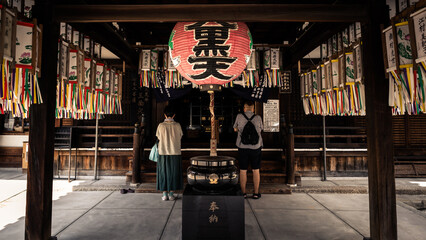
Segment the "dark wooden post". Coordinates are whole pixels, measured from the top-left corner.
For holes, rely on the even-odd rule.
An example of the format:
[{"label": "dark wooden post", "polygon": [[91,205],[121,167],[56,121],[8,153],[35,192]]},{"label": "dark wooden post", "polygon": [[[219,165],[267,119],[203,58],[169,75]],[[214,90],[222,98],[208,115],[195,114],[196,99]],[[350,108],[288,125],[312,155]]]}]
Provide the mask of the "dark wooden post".
[{"label": "dark wooden post", "polygon": [[133,135],[133,155],[132,174],[132,183],[135,184],[139,183],[141,182],[140,169],[140,137],[139,124],[135,124],[135,131]]},{"label": "dark wooden post", "polygon": [[[140,150],[139,148],[140,156],[140,166],[141,170],[145,170],[143,164],[146,159],[145,158],[145,151],[144,149],[145,147],[146,133],[144,117],[143,118],[142,122],[141,120],[140,135]],[[142,182],[142,179],[141,180]]]},{"label": "dark wooden post", "polygon": [[295,163],[294,144],[294,136],[293,125],[291,124],[289,124],[288,132],[287,149],[287,166],[286,170],[287,178],[287,184],[294,185],[295,183]]},{"label": "dark wooden post", "polygon": [[27,189],[25,227],[25,239],[38,240],[45,240],[51,238],[52,206],[53,163],[54,149],[54,134],[56,86],[56,77],[57,59],[59,28],[59,23],[54,21],[53,16],[53,8],[52,1],[48,0],[35,1],[34,15],[43,26],[42,30],[43,38],[42,47],[41,76],[39,79],[39,85],[43,100],[43,104],[31,105],[30,110],[29,156],[28,166]]},{"label": "dark wooden post", "polygon": [[381,31],[380,25],[388,21],[387,10],[384,0],[377,0],[373,1],[369,1],[369,16],[362,32],[363,40],[363,70],[365,78],[366,99],[367,123],[368,161],[369,205],[370,213],[370,238],[376,240],[388,240],[397,239],[397,227],[396,204],[394,170],[392,130],[392,120],[391,109],[388,105],[388,82],[385,78],[384,65],[382,50]]}]

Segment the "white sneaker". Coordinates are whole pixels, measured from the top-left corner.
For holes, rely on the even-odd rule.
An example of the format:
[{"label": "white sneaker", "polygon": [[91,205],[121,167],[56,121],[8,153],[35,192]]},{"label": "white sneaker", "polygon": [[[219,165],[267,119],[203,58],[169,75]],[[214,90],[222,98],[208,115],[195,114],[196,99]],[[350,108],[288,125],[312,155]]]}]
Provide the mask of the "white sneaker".
[{"label": "white sneaker", "polygon": [[169,195],[169,199],[170,201],[174,201],[176,198],[173,194],[171,195]]},{"label": "white sneaker", "polygon": [[162,198],[163,201],[166,201],[170,199],[166,196],[168,195],[163,195]]}]

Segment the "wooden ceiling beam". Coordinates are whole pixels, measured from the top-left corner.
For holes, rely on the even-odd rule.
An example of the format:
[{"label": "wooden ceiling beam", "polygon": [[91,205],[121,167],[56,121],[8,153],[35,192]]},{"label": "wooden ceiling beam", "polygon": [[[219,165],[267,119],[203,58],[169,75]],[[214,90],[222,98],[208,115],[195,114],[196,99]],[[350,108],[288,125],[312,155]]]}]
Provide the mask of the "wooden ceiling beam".
[{"label": "wooden ceiling beam", "polygon": [[108,49],[119,57],[127,63],[136,66],[138,65],[138,55],[135,49],[114,30],[113,27],[106,23],[94,23],[86,24],[78,23],[74,23],[71,25],[78,30],[87,34],[97,42]]},{"label": "wooden ceiling beam", "polygon": [[335,34],[347,27],[349,25],[346,23],[313,23],[309,28],[303,35],[299,38],[284,52],[283,57],[283,65],[284,69],[287,69],[312,51],[330,38]]},{"label": "wooden ceiling beam", "polygon": [[174,4],[152,5],[57,5],[55,9],[56,19],[63,22],[162,22],[197,21],[233,21],[256,22],[349,22],[364,21],[367,17],[367,10],[364,4],[337,4],[333,5],[329,4]]}]

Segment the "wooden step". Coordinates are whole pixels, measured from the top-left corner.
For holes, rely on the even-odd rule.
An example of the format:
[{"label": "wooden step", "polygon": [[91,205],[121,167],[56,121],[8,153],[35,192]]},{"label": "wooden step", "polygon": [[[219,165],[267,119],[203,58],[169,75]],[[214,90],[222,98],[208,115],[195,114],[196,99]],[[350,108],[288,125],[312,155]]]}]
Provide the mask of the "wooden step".
[{"label": "wooden step", "polygon": [[[286,181],[286,174],[281,172],[270,173],[266,172],[261,172],[261,182],[262,184],[267,183],[279,183],[284,184]],[[156,172],[142,172],[141,175],[141,179],[142,183],[155,183],[156,181]],[[249,172],[247,178],[247,182],[252,184],[253,180],[253,176],[251,172]],[[130,172],[126,173],[126,182],[131,182],[132,174],[133,173]],[[183,173],[184,179],[185,184],[186,182],[186,173]]]},{"label": "wooden step", "polygon": [[[260,192],[263,194],[291,194],[292,192],[291,188],[285,184],[262,184],[260,187]],[[143,183],[137,188],[135,190],[136,193],[156,193],[161,192],[156,190],[156,184],[154,183]],[[252,184],[248,184],[246,188],[250,198],[253,191],[253,186]],[[182,195],[182,191],[177,191],[175,192]]]},{"label": "wooden step", "polygon": [[[262,159],[279,160],[283,159],[284,155],[283,152],[279,151],[262,151]],[[188,161],[191,157],[200,156],[207,156],[211,153],[208,151],[187,151],[183,150],[182,153],[182,159],[188,159]],[[232,150],[228,150],[230,151],[218,151],[218,155],[221,156],[228,156],[236,158],[238,157],[238,151]],[[151,150],[146,150],[145,149],[144,154],[145,159],[149,159],[148,158],[150,151]]]},{"label": "wooden step", "polygon": [[[284,171],[284,161],[270,160],[262,160],[261,163],[261,171],[266,172],[277,172]],[[152,172],[156,171],[156,163],[148,160],[149,161],[144,161],[143,160],[141,169],[144,171],[148,172]],[[182,160],[183,169],[185,170],[190,166],[190,162],[191,161],[183,159],[185,160]],[[235,165],[238,166],[238,160]]]}]

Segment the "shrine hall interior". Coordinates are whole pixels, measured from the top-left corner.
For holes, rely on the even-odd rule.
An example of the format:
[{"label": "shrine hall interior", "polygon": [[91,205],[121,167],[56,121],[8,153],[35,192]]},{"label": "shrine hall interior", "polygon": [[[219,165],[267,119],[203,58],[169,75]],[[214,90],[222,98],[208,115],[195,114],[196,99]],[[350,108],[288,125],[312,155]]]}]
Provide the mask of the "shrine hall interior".
[{"label": "shrine hall interior", "polygon": [[[39,92],[43,94],[44,103],[31,105],[31,114],[22,116],[11,105],[8,114],[0,114],[0,133],[3,139],[19,139],[19,145],[0,146],[0,167],[22,168],[28,175],[26,233],[29,239],[46,239],[50,236],[52,216],[52,178],[66,178],[70,181],[82,177],[98,179],[102,177],[119,176],[123,178],[123,184],[156,183],[156,163],[147,159],[156,139],[155,134],[158,124],[164,121],[164,108],[169,104],[176,110],[176,120],[181,123],[184,135],[182,141],[183,176],[192,156],[209,155],[212,130],[216,132],[219,155],[237,157],[236,136],[233,127],[236,115],[243,111],[244,99],[253,99],[253,90],[262,89],[262,95],[255,99],[255,111],[270,127],[262,133],[264,144],[262,151],[261,185],[278,184],[291,193],[291,186],[301,186],[302,177],[368,177],[371,238],[376,239],[396,239],[396,222],[395,177],[426,177],[426,106],[425,97],[411,101],[398,99],[403,93],[395,83],[404,80],[399,68],[406,65],[405,73],[410,74],[410,64],[403,64],[404,59],[416,67],[417,53],[413,47],[417,42],[406,33],[414,30],[413,15],[422,15],[426,1],[359,0],[229,1],[161,0],[157,1],[123,0],[36,0],[30,14],[24,1],[10,1],[2,0],[2,20],[15,14],[15,20],[20,22],[20,29],[33,26],[34,36],[24,48],[29,49],[38,43],[38,61],[32,63],[34,76],[39,68]],[[263,78],[252,80],[252,72],[237,78],[234,84],[224,85],[214,95],[216,123],[212,124],[209,94],[182,78],[177,78],[180,85],[174,88],[164,88],[168,52],[172,31],[178,22],[197,22],[201,21],[244,22],[248,27],[257,58],[255,69]],[[97,71],[107,72],[114,81],[104,85],[112,92],[104,98],[115,106],[110,109],[101,104],[105,111],[82,109],[85,115],[75,111],[72,100],[65,102],[63,96],[77,96],[75,80],[68,76],[73,66],[79,72],[81,90],[92,99],[103,90],[95,88]],[[158,67],[146,69],[142,68],[144,52],[158,52]],[[91,86],[81,85],[87,61],[89,68],[96,68],[90,74]],[[275,69],[265,67],[273,51],[279,59],[279,66]],[[314,81],[316,71],[329,73],[327,82]],[[271,73],[276,79],[267,86],[259,84]],[[348,101],[337,104],[338,94],[348,94]],[[72,54],[78,55],[79,63],[71,66]],[[394,95],[388,96],[390,86],[394,86]],[[22,139],[29,139],[30,144],[22,146]],[[331,69],[339,69],[340,75],[333,75]],[[322,105],[321,97],[331,99]],[[18,7],[9,2],[20,2]],[[6,33],[3,24],[0,31]]]},{"label": "shrine hall interior", "polygon": [[[161,66],[170,36],[176,22],[168,20],[179,14],[179,6],[211,4],[240,4],[242,12],[249,4],[276,4],[289,6],[312,13],[305,16],[292,15],[284,20],[275,17],[274,9],[260,8],[258,13],[253,13],[246,22],[252,36],[254,47],[260,53],[260,66],[265,50],[273,48],[280,50],[281,69],[290,75],[289,88],[284,91],[279,87],[267,88],[266,98],[279,100],[279,131],[263,133],[266,165],[264,171],[271,175],[264,181],[279,182],[286,178],[289,128],[294,132],[295,170],[302,176],[322,176],[324,154],[322,150],[324,143],[331,149],[345,149],[345,152],[330,152],[326,160],[327,168],[333,176],[367,176],[367,152],[363,150],[367,148],[366,116],[337,116],[332,114],[324,117],[320,114],[306,114],[301,93],[300,74],[312,71],[328,60],[328,54],[319,47],[326,44],[332,37],[354,25],[354,10],[346,6],[358,7],[357,14],[365,14],[367,1],[309,0],[293,1],[90,1],[59,1],[57,15],[66,26],[97,43],[102,48],[96,57],[100,62],[123,73],[123,79],[120,87],[122,114],[103,115],[99,120],[98,147],[105,149],[111,157],[99,156],[99,175],[127,175],[131,164],[132,150],[119,154],[109,149],[120,148],[129,149],[133,147],[134,123],[144,124],[143,174],[152,182],[156,166],[146,160],[146,155],[155,140],[155,131],[158,124],[163,121],[163,109],[168,104],[173,106],[177,113],[176,120],[181,123],[184,133],[182,144],[183,149],[196,149],[201,153],[207,153],[211,131],[208,94],[196,88],[190,89],[181,97],[170,101],[159,100],[157,95],[158,89],[150,87],[141,87],[141,72],[139,68],[139,55],[144,50],[156,50],[160,52],[159,61]],[[82,120],[57,116],[55,123],[55,176],[66,175],[69,163],[78,175],[89,175],[93,173],[94,157],[91,149],[96,141],[95,119]],[[426,140],[424,114],[416,115],[400,115],[392,117],[394,154],[402,158],[413,155],[422,155]],[[232,130],[236,115],[241,112],[244,99],[229,87],[215,93],[215,112],[218,123],[218,147],[226,154],[234,155],[236,133]],[[119,11],[111,10],[108,6],[124,6],[129,4],[150,6],[166,4],[168,8],[166,13],[154,8],[145,13],[151,20],[140,20],[144,17],[136,12],[129,13],[123,21]],[[396,164],[397,176],[413,176],[419,173]],[[342,7],[325,17],[318,17],[317,5],[324,11],[328,7]],[[15,123],[23,126],[23,131],[28,132],[29,119],[16,119]],[[201,13],[209,16],[225,17],[228,13],[223,11]],[[259,101],[255,105],[256,114],[263,116],[263,103]],[[16,151],[16,157],[5,165],[18,165],[20,152]],[[87,18],[88,13],[102,19],[113,19],[98,21]],[[71,148],[79,152],[71,159]],[[0,121],[7,122],[6,115],[0,115]],[[155,18],[156,10],[164,20]],[[402,13],[394,19],[399,20],[407,13]],[[192,155],[185,151],[184,160]],[[412,6],[410,12],[423,5]],[[76,12],[73,6],[81,6],[80,10]],[[310,23],[302,19],[313,19]],[[91,6],[88,11],[83,6]]]}]

